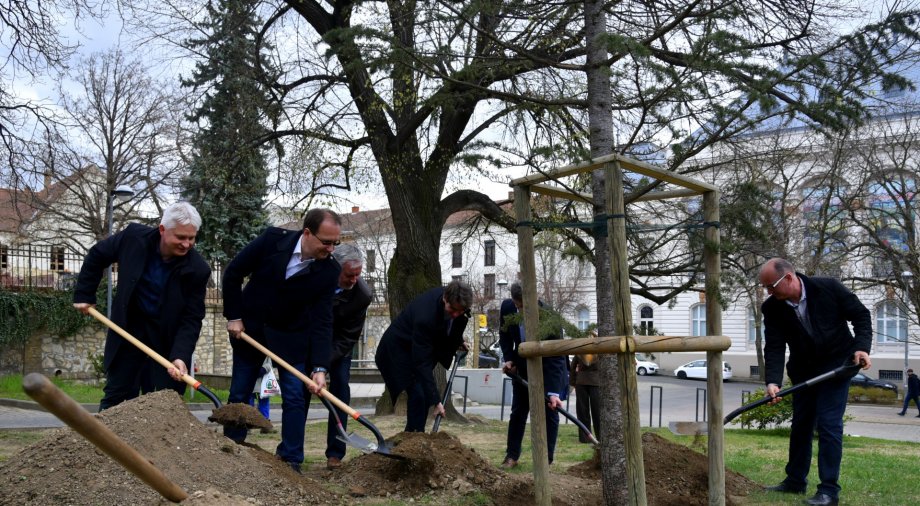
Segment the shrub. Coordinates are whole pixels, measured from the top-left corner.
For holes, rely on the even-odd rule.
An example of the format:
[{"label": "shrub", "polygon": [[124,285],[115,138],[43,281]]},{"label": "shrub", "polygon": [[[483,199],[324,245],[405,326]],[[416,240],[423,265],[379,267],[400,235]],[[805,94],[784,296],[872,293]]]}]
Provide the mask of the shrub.
[{"label": "shrub", "polygon": [[[740,424],[744,427],[752,426],[758,430],[762,430],[777,426],[789,421],[792,417],[792,397],[794,394],[783,396],[783,401],[773,405],[764,405],[748,411],[740,415],[731,423],[735,424]],[[761,388],[754,391],[747,400],[752,402],[766,396],[765,388]]]},{"label": "shrub", "polygon": [[877,388],[870,388],[858,386],[851,386],[849,390],[849,401],[852,402],[889,403],[897,401],[897,395],[894,391]]}]

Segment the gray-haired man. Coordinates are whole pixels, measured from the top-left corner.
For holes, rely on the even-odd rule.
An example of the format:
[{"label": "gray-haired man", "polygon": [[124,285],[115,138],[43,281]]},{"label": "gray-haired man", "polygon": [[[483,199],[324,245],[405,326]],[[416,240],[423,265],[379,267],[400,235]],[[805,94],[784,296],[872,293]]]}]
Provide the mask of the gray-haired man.
[{"label": "gray-haired man", "polygon": [[[352,244],[342,244],[335,251],[333,255],[342,267],[333,303],[333,336],[331,365],[329,371],[329,391],[346,404],[350,402],[350,370],[354,346],[362,334],[368,307],[372,299],[371,289],[360,276],[363,268],[363,253]],[[336,438],[338,433],[333,415],[330,412],[327,434],[327,446],[325,454],[327,458],[327,468],[335,469],[341,466],[341,460],[345,454],[345,444]],[[344,412],[337,410],[339,419],[346,428],[348,417]]]}]

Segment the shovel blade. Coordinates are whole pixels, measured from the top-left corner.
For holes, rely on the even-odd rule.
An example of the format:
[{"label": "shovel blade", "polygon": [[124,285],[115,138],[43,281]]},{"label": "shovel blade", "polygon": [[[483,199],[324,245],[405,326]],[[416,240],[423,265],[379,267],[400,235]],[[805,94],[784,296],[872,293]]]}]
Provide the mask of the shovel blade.
[{"label": "shovel blade", "polygon": [[679,435],[686,435],[695,436],[708,434],[708,424],[704,422],[675,421],[677,422],[669,422],[668,426],[672,433]]},{"label": "shovel blade", "polygon": [[336,439],[344,443],[349,446],[356,448],[366,454],[372,453],[376,451],[377,445],[362,437],[354,433],[350,433],[344,436],[340,434],[336,436]]}]

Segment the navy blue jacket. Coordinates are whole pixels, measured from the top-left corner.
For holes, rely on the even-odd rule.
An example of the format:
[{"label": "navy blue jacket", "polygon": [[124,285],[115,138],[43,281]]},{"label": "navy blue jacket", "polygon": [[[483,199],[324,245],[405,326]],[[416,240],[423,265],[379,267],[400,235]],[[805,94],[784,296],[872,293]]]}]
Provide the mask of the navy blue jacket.
[{"label": "navy blue jacket", "polygon": [[446,368],[450,367],[455,354],[463,342],[463,336],[468,320],[464,315],[454,318],[448,334],[448,321],[445,314],[443,298],[444,288],[438,287],[427,291],[413,299],[384,332],[376,351],[375,361],[394,402],[400,393],[416,382],[421,384],[428,406],[437,405],[441,400],[433,374],[437,362]]},{"label": "navy blue jacket", "polygon": [[[506,299],[501,303],[500,316],[501,325],[499,335],[499,340],[503,355],[503,360],[512,362],[517,367],[518,373],[525,381],[528,377],[527,370],[527,361],[518,355],[518,349],[521,343],[520,327],[516,324],[506,324],[506,317],[518,313],[517,308],[511,299]],[[566,357],[562,356],[542,357],[544,388],[545,393],[553,392],[558,394],[562,400],[566,399],[568,390],[568,367]],[[560,335],[551,335],[546,339],[560,339]]]},{"label": "navy blue jacket", "polygon": [[[229,320],[242,319],[246,333],[286,361],[297,363],[306,362],[308,371],[316,367],[329,368],[331,360],[332,340],[332,302],[341,268],[332,257],[312,262],[309,266],[285,280],[286,270],[296,243],[303,236],[302,231],[294,231],[271,227],[247,245],[227,266],[223,278],[224,316]],[[252,360],[261,360],[261,354],[245,341],[231,338],[231,343],[236,353],[248,354]],[[243,288],[243,282],[248,276],[248,281]]]},{"label": "navy blue jacket", "polygon": [[350,356],[356,343],[362,334],[366,318],[367,309],[372,300],[372,293],[366,282],[359,277],[357,282],[351,290],[344,290],[334,296],[333,303],[333,340],[332,361],[336,361],[346,356]]},{"label": "navy blue jacket", "polygon": [[[137,285],[144,273],[147,259],[157,254],[160,236],[159,229],[138,224],[129,224],[124,230],[99,242],[91,248],[85,258],[75,287],[74,302],[95,304],[97,289],[106,268],[114,263],[118,263],[118,282],[111,308],[111,321],[133,334],[140,330],[139,322],[128,322],[128,311]],[[205,312],[204,300],[211,269],[196,250],[192,249],[185,255],[174,259],[160,302],[158,323],[161,333],[158,343],[148,343],[155,351],[169,360],[182,359],[190,368],[192,354],[198,340]],[[109,329],[105,345],[104,364],[107,369],[124,340],[113,331]]]},{"label": "navy blue jacket", "polygon": [[[769,297],[762,305],[765,330],[764,358],[766,371],[765,383],[782,384],[785,353],[787,346],[790,352],[786,370],[791,381],[796,384],[851,362],[853,354],[857,351],[870,352],[872,341],[871,316],[869,311],[852,292],[836,279],[820,277],[809,277],[796,273],[805,287],[807,311],[814,332],[810,335],[803,326],[792,307],[784,301]],[[850,332],[847,322],[852,322],[855,336]]]}]

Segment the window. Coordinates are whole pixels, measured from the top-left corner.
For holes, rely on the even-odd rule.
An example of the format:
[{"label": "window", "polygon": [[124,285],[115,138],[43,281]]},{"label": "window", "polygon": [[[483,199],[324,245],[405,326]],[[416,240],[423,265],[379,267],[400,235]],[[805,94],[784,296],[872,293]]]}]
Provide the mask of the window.
[{"label": "window", "polygon": [[490,300],[495,298],[495,274],[485,274],[483,281],[483,294],[485,298]]},{"label": "window", "polygon": [[815,257],[817,272],[822,275],[839,276],[841,265],[845,262],[847,253],[847,220],[846,208],[834,189],[838,184],[840,192],[846,188],[845,183],[839,181],[835,182],[825,178],[813,180],[802,192],[802,215],[804,219],[804,231],[805,251]]},{"label": "window", "polygon": [[9,253],[8,246],[4,245],[0,245],[0,269],[9,269]]},{"label": "window", "polygon": [[697,304],[691,308],[691,336],[701,336],[706,335],[706,304]]},{"label": "window", "polygon": [[654,309],[650,306],[642,306],[639,310],[639,326],[641,335],[650,335],[650,334],[654,327]]},{"label": "window", "polygon": [[50,269],[54,271],[65,271],[64,260],[64,248],[59,246],[51,247],[50,264]]},{"label": "window", "polygon": [[747,312],[748,314],[748,341],[752,343],[756,341],[756,331],[754,311],[753,309],[749,308]]},{"label": "window", "polygon": [[376,268],[376,254],[375,256],[376,251],[372,249],[368,249],[370,250],[366,250],[366,268],[367,272],[374,272]]},{"label": "window", "polygon": [[456,243],[452,245],[452,267],[457,268],[462,267],[462,244]]},{"label": "window", "polygon": [[488,309],[487,312],[487,316],[488,326],[490,330],[498,330],[500,326],[500,309]]},{"label": "window", "polygon": [[495,240],[486,240],[484,243],[484,266],[495,266]]},{"label": "window", "polygon": [[879,343],[903,343],[907,338],[907,319],[902,307],[894,301],[884,301],[876,307],[876,341]]},{"label": "window", "polygon": [[367,284],[372,296],[372,301],[376,301],[377,297],[376,283],[376,279],[368,277],[363,278]]},{"label": "window", "polygon": [[582,306],[576,309],[576,318],[577,326],[581,331],[587,330],[590,324],[590,313],[587,307]]},{"label": "window", "polygon": [[462,275],[452,275],[451,277],[452,281],[457,281],[464,282],[464,276]]}]

